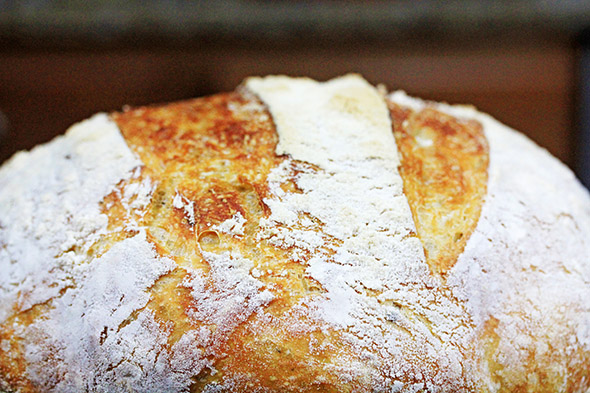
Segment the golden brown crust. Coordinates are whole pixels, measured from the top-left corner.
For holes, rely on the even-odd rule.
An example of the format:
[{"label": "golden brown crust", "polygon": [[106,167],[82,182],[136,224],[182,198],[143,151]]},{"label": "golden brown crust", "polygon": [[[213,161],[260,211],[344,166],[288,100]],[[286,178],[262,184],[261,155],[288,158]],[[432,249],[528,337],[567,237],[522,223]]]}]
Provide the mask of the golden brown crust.
[{"label": "golden brown crust", "polygon": [[[588,389],[586,383],[588,369],[586,365],[590,363],[590,354],[579,349],[573,349],[565,353],[560,349],[570,347],[570,336],[553,337],[546,332],[539,332],[532,337],[533,342],[551,342],[551,348],[533,345],[526,347],[527,356],[524,362],[515,367],[507,367],[503,362],[503,350],[499,345],[501,340],[505,339],[499,329],[500,321],[494,317],[490,317],[485,323],[481,335],[478,339],[478,344],[481,348],[485,365],[489,370],[491,378],[499,393],[510,393],[514,392],[523,393],[532,391],[542,393],[549,393],[557,391],[570,392],[584,392]],[[530,332],[521,331],[521,337],[529,336]]]},{"label": "golden brown crust", "polygon": [[[172,322],[174,327],[169,342],[170,349],[187,330],[199,327],[189,315],[195,306],[188,290],[179,290],[186,275],[183,266],[206,272],[209,268],[200,251],[219,253],[237,249],[241,255],[256,261],[256,269],[272,272],[259,278],[272,289],[276,299],[266,307],[264,319],[257,315],[251,316],[214,347],[206,348],[215,374],[206,369],[197,377],[191,391],[199,391],[203,386],[231,379],[235,390],[248,391],[263,387],[279,391],[342,391],[344,387],[336,375],[319,371],[309,372],[321,364],[328,364],[341,348],[337,333],[316,331],[311,333],[290,333],[285,328],[292,324],[289,315],[299,300],[319,289],[317,283],[305,277],[303,265],[290,259],[289,252],[255,238],[260,219],[268,214],[264,199],[268,193],[267,174],[285,158],[275,156],[277,137],[270,117],[261,104],[236,92],[166,106],[131,110],[113,116],[130,146],[146,165],[141,176],[149,175],[158,185],[155,192],[157,198],[139,223],[148,227],[149,240],[156,244],[161,255],[175,254],[180,268],[159,281],[152,291],[152,300],[148,305],[161,321]],[[240,213],[246,220],[244,234],[237,239],[212,228],[236,214]],[[190,222],[182,210],[169,204],[177,192],[196,206],[194,222]],[[318,354],[310,354],[309,349],[311,339],[335,343]],[[120,224],[112,221],[123,215],[114,213],[114,205],[108,213],[113,228]],[[313,321],[308,321],[308,329],[313,331]]]},{"label": "golden brown crust", "polygon": [[17,340],[14,339],[15,335],[13,330],[3,326],[0,331],[0,339],[1,339],[10,343],[8,347],[0,350],[0,374],[5,380],[6,385],[0,384],[0,391],[3,389],[13,389],[25,392],[34,392],[33,388],[28,382],[25,377],[26,363],[23,357],[22,348]]},{"label": "golden brown crust", "polygon": [[0,325],[0,340],[10,343],[7,348],[0,348],[0,376],[6,379],[7,386],[0,385],[0,391],[5,388],[8,392],[15,391],[26,393],[32,393],[40,391],[27,378],[26,368],[27,364],[24,354],[24,348],[15,329],[23,326],[27,326],[34,322],[43,312],[47,308],[47,304],[39,304],[23,312],[15,312],[14,316],[10,318],[4,323]]},{"label": "golden brown crust", "polygon": [[[286,333],[295,322],[288,317],[299,300],[323,289],[305,274],[305,266],[291,259],[289,251],[256,239],[257,223],[269,213],[263,200],[268,194],[268,173],[285,159],[274,154],[277,140],[271,118],[261,104],[252,112],[253,99],[232,93],[160,107],[142,108],[113,115],[128,143],[146,165],[142,174],[151,176],[157,184],[156,199],[140,224],[151,228],[148,233],[162,255],[178,254],[179,248],[187,253],[179,262],[206,272],[207,265],[198,250],[218,253],[234,249],[245,257],[256,261],[258,269],[276,272],[260,278],[264,283],[274,288],[275,300],[264,310],[275,319],[271,323],[260,321],[256,314],[240,326],[217,348],[208,348],[211,353],[224,353],[223,358],[210,357],[216,375],[201,374],[193,389],[206,383],[218,383],[227,378],[233,378],[233,385],[243,391],[258,387],[287,391],[344,391],[354,388],[355,382],[342,383],[337,374],[317,370],[319,365],[336,364],[336,358],[346,345],[340,342],[338,331],[320,326],[313,328],[315,321],[306,322],[311,333]],[[458,219],[435,225],[428,232],[418,225],[419,236],[423,242],[435,241],[442,252],[429,258],[430,262],[441,261],[437,271],[442,273],[452,266],[476,223],[485,190],[487,151],[481,129],[476,123],[464,124],[433,110],[401,117],[402,108],[390,104],[402,161],[401,174],[412,211],[426,210],[432,215],[432,203],[451,197],[452,203],[434,212],[438,218],[451,213],[454,208],[476,202],[463,213],[465,221]],[[156,285],[149,307],[155,311],[159,319],[175,323],[169,347],[188,329],[196,327],[186,314],[191,308],[190,293],[176,290],[186,275],[176,270]],[[248,222],[243,237],[236,238],[210,229],[239,212]],[[431,155],[419,150],[410,132],[414,127],[427,127],[435,134],[434,143],[439,152]],[[175,192],[181,194],[197,206],[194,222],[188,222],[183,212],[164,202],[172,199]],[[436,171],[437,184],[425,192],[426,171]],[[446,234],[449,228],[466,233],[458,242],[452,236],[450,249]],[[325,343],[320,352],[310,353],[310,341]],[[424,213],[415,221],[427,225]],[[112,210],[108,214],[111,220],[119,216]],[[289,191],[299,192],[293,182]],[[410,117],[410,126],[401,126]],[[423,160],[428,166],[417,169]],[[239,375],[250,375],[247,379],[239,379]],[[455,195],[458,186],[463,195]],[[474,160],[478,167],[473,176]],[[181,305],[171,309],[169,303]]]},{"label": "golden brown crust", "polygon": [[417,111],[396,104],[390,101],[389,105],[394,128],[394,133],[401,158],[400,172],[404,182],[404,189],[415,221],[418,234],[424,246],[426,256],[433,273],[443,275],[452,268],[474,230],[479,218],[486,193],[489,153],[487,144],[481,124],[473,120],[467,121],[454,118],[433,108],[427,108]]},{"label": "golden brown crust", "polygon": [[[150,299],[118,325],[115,333],[105,327],[99,338],[99,344],[138,321],[146,311],[166,334],[160,359],[174,359],[185,339],[195,332],[211,337],[190,348],[200,367],[189,365],[187,390],[193,392],[370,392],[395,391],[530,391],[530,387],[553,389],[560,379],[547,365],[564,359],[547,353],[537,355],[532,347],[526,369],[534,371],[536,380],[528,380],[502,363],[502,322],[490,314],[479,331],[463,296],[447,279],[479,222],[488,187],[489,147],[480,122],[455,118],[432,107],[416,110],[387,100],[401,164],[399,168],[403,186],[416,226],[416,235],[424,246],[428,266],[424,265],[425,275],[390,288],[353,286],[368,302],[389,311],[376,317],[376,336],[352,325],[338,327],[311,314],[309,308],[328,291],[308,273],[312,252],[274,243],[270,238],[260,237],[262,222],[271,216],[269,179],[276,168],[294,162],[288,157],[275,154],[278,138],[270,113],[260,101],[245,90],[167,105],[130,109],[112,115],[130,149],[139,156],[142,164],[131,178],[122,181],[100,203],[100,211],[108,217],[107,229],[86,251],[84,263],[95,261],[118,244],[143,232],[158,256],[170,258],[175,264],[146,289]],[[29,378],[21,335],[31,325],[46,317],[53,307],[51,302],[67,293],[67,287],[49,301],[24,310],[16,308],[0,327],[0,378],[9,388],[23,392],[36,392],[56,386],[67,377],[47,367],[52,386],[35,386]],[[248,308],[253,296],[248,292],[237,304],[215,303],[229,308],[216,313],[206,309],[197,296],[222,299],[240,291],[239,281],[223,286],[211,256],[235,254],[254,263],[249,273],[271,297],[245,312],[231,314],[230,306]],[[583,387],[588,372],[578,367],[590,364],[590,355],[578,347],[566,372],[571,376],[562,391],[574,391]],[[295,178],[301,171],[320,172],[314,165],[298,162],[280,183],[281,190],[290,194],[304,193]],[[324,237],[326,253],[335,253],[340,240],[325,234],[322,221],[308,213],[309,227]],[[152,187],[148,203],[128,196],[130,188]],[[568,343],[548,335],[541,339],[567,348]],[[194,279],[202,280],[202,293],[195,295]],[[52,357],[46,359],[49,367],[62,361]],[[223,226],[234,221],[239,224],[237,228]],[[394,301],[398,293],[408,294]],[[226,312],[231,319],[221,319]]]}]

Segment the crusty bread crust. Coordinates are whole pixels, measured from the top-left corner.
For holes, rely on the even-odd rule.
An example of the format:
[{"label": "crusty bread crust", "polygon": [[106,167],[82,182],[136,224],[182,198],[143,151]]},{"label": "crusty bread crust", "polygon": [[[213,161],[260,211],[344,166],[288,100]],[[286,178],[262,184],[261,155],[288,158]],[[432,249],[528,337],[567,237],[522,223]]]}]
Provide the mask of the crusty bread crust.
[{"label": "crusty bread crust", "polygon": [[[71,217],[63,223],[64,230],[79,230],[85,237],[56,251],[43,280],[11,284],[19,246],[11,233],[30,235],[30,230],[0,217],[0,269],[8,269],[0,283],[0,301],[10,302],[10,308],[0,308],[0,390],[27,392],[54,391],[327,392],[481,392],[510,391],[583,392],[590,388],[590,279],[590,199],[567,170],[528,141],[473,110],[413,100],[400,93],[385,97],[358,77],[350,76],[324,84],[287,78],[255,80],[235,92],[166,105],[130,109],[111,115],[129,151],[109,140],[120,168],[102,181],[107,192],[86,197],[96,211],[81,210],[80,217],[94,217],[91,230]],[[364,157],[354,145],[333,145],[359,162],[351,169],[331,156],[298,160],[287,150],[277,153],[285,117],[275,99],[301,100],[293,92],[325,94],[326,101],[314,101],[318,116],[343,114],[378,134],[386,124],[394,137],[381,156]],[[40,174],[22,172],[23,165],[35,166],[36,152],[14,159],[0,170],[0,213],[16,218],[15,208],[36,226],[45,210],[24,204]],[[407,201],[386,229],[367,218],[365,232],[375,231],[373,236],[331,227],[340,219],[304,206],[314,201],[344,209],[347,196],[351,202],[350,224],[372,215],[370,208],[388,203],[390,191]],[[508,210],[502,187],[503,153],[513,146],[540,167],[526,191],[512,184],[515,206],[526,205],[527,209]],[[387,118],[373,123],[355,112],[364,104],[354,100],[360,90],[370,101],[380,96]],[[58,140],[46,145],[47,155],[72,154],[62,165],[87,152]],[[380,250],[389,244],[412,253],[382,261]],[[537,246],[514,227],[535,231],[532,221],[538,220]],[[568,200],[550,199],[551,209],[537,193],[569,194]],[[353,184],[336,183],[341,189],[321,187],[332,178],[356,179]],[[67,187],[56,186],[66,204],[70,201]],[[379,239],[384,245],[366,246],[365,239]],[[313,124],[314,109],[300,116]],[[408,216],[414,228],[398,227]],[[331,139],[346,130],[327,130]],[[545,245],[563,250],[537,251]],[[554,285],[569,293],[557,296]],[[79,181],[57,176],[56,182]],[[366,169],[382,182],[367,178]],[[520,237],[520,243],[510,243],[510,236]],[[22,196],[9,195],[18,186]],[[391,174],[379,172],[391,164]]]}]

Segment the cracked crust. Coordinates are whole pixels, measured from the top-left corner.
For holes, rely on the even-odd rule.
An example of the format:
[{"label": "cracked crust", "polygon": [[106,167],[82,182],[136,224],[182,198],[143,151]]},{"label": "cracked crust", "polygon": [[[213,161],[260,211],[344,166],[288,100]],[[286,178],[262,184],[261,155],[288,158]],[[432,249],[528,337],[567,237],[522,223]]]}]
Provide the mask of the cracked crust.
[{"label": "cracked crust", "polygon": [[[161,106],[132,109],[112,115],[130,149],[142,161],[132,174],[117,182],[99,204],[100,214],[107,218],[103,229],[89,244],[68,249],[80,257],[76,266],[88,275],[64,286],[48,299],[25,309],[17,304],[0,323],[0,390],[27,392],[77,390],[228,392],[265,391],[297,392],[462,391],[582,391],[589,388],[590,350],[585,342],[590,319],[566,319],[565,311],[553,320],[561,327],[540,335],[545,310],[526,316],[518,298],[512,298],[511,316],[493,307],[481,293],[493,294],[502,279],[512,285],[505,267],[477,252],[487,240],[485,225],[493,219],[493,209],[486,208],[492,151],[485,133],[485,122],[466,113],[453,114],[445,107],[417,107],[395,99],[386,98],[401,164],[399,171],[416,229],[409,237],[419,239],[424,248],[425,262],[407,274],[394,265],[377,271],[401,275],[398,283],[380,286],[360,276],[358,283],[343,283],[362,299],[365,316],[355,323],[336,325],[321,314],[326,296],[334,296],[333,283],[320,282],[323,276],[308,263],[319,254],[334,262],[343,240],[326,232],[326,223],[309,212],[302,212],[290,229],[282,224],[273,229],[268,222],[282,197],[306,194],[304,176],[322,176],[322,168],[275,153],[278,137],[270,109],[244,87],[237,92]],[[69,335],[76,337],[76,331],[62,333],[46,330],[64,322],[64,311],[103,295],[121,311],[107,310],[90,336],[81,338],[80,356],[67,354],[62,345]],[[569,268],[569,276],[557,278],[579,292],[563,301],[583,316],[589,313],[580,288],[589,268],[586,262]],[[284,236],[291,229],[319,233],[313,248]],[[578,227],[578,238],[588,231],[587,218],[579,219],[574,211],[561,219]],[[92,278],[107,276],[102,292],[79,292],[80,286],[92,288]],[[121,250],[122,243],[144,255],[141,261]],[[535,304],[544,297],[528,292],[523,303]],[[587,195],[581,198],[579,214],[589,214]],[[554,236],[552,219],[545,219],[546,236]],[[116,292],[132,280],[137,291]],[[576,343],[566,343],[557,338],[578,334]],[[88,373],[72,377],[67,365]],[[558,342],[552,357],[541,350]],[[529,362],[525,371],[517,365],[523,355]],[[43,359],[35,358],[34,347],[40,345]],[[539,378],[522,379],[519,375],[527,371]],[[506,307],[506,300],[498,293],[498,307]],[[498,234],[496,246],[510,243]],[[118,270],[117,261],[127,261],[125,267]],[[540,261],[539,270],[553,265]],[[485,268],[495,272],[492,277],[486,276]],[[158,272],[146,276],[141,269]],[[520,334],[510,330],[517,323]],[[0,237],[0,250],[7,239]],[[538,334],[539,342],[529,340]],[[552,365],[557,359],[562,367]]]}]

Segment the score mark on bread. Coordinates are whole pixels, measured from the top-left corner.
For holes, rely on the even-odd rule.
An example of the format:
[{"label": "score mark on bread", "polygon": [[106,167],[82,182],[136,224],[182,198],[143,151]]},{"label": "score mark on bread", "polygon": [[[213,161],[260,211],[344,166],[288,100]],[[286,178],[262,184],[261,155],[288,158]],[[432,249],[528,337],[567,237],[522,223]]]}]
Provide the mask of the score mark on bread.
[{"label": "score mark on bread", "polygon": [[487,190],[489,156],[487,143],[480,123],[474,120],[461,120],[429,107],[416,111],[389,101],[389,105],[397,144],[401,157],[400,173],[404,181],[404,190],[415,220],[418,234],[424,246],[427,260],[434,273],[443,275],[453,266],[476,227]]}]

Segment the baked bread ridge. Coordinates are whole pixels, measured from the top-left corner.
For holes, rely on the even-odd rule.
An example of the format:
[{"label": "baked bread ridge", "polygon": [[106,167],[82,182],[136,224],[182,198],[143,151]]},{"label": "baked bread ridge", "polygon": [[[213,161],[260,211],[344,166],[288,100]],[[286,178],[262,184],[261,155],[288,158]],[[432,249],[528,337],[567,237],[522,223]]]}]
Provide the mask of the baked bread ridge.
[{"label": "baked bread ridge", "polygon": [[[0,347],[0,388],[18,391],[587,391],[590,381],[589,253],[590,207],[589,197],[567,168],[523,137],[474,109],[420,101],[398,92],[385,97],[358,76],[349,76],[324,83],[281,77],[250,79],[235,93],[158,107],[140,108],[106,118],[103,114],[33,152],[19,154],[0,169],[0,268]],[[482,207],[467,213],[473,225],[447,224],[464,231],[464,245],[450,251],[444,267],[426,259],[420,241],[444,228],[439,214],[417,215],[429,195],[404,196],[409,176],[401,177],[411,158],[427,159],[431,146],[446,152],[444,158],[433,155],[434,165],[450,164],[460,181],[425,178],[443,196],[461,184],[469,202]],[[396,145],[389,116],[396,122],[396,111],[422,113],[421,122],[408,124],[407,150]],[[304,149],[289,148],[286,135],[305,145],[310,134],[320,139]],[[309,132],[306,136],[284,130],[286,124]],[[51,223],[61,217],[52,234],[39,225]],[[22,259],[38,249],[47,254]],[[424,220],[423,232],[417,231],[414,222]],[[483,141],[475,123],[461,119],[475,119],[485,137]],[[513,168],[525,167],[529,180]],[[485,179],[483,195],[474,191]],[[67,332],[58,324],[70,322]],[[43,264],[36,276],[35,263]]]}]

